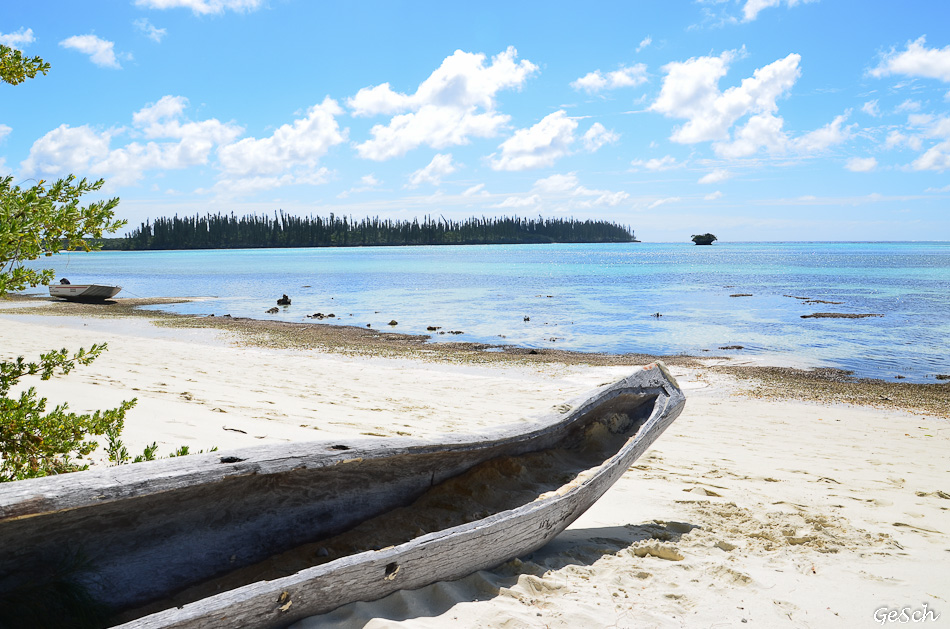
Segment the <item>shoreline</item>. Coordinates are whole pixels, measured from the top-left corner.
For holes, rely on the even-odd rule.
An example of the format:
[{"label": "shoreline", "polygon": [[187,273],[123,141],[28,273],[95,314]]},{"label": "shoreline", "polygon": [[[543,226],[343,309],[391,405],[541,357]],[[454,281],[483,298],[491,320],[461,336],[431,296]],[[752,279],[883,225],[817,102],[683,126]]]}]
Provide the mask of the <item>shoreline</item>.
[{"label": "shoreline", "polygon": [[454,341],[430,342],[430,336],[409,334],[342,324],[276,321],[241,317],[179,314],[160,310],[144,310],[143,307],[188,302],[195,298],[121,298],[102,303],[79,303],[29,295],[8,295],[7,301],[20,304],[13,308],[4,308],[4,301],[0,300],[0,315],[36,315],[41,316],[145,319],[156,326],[183,329],[212,329],[231,334],[240,345],[283,350],[319,350],[343,355],[417,359],[447,363],[488,365],[501,364],[550,364],[600,367],[640,365],[660,360],[668,365],[702,369],[734,377],[750,397],[850,404],[923,412],[935,416],[950,417],[950,381],[919,383],[852,377],[848,371],[823,367],[807,368],[737,363],[734,356],[707,356],[592,353],[564,350]]},{"label": "shoreline", "polygon": [[[819,391],[846,392],[850,386],[825,373],[786,371],[692,359],[669,367],[688,398],[682,415],[593,507],[543,549],[464,578],[341,608],[297,623],[293,629],[382,625],[415,629],[448,627],[705,626],[751,624],[770,627],[872,626],[877,609],[930,606],[945,626],[950,616],[950,597],[934,585],[950,582],[950,502],[945,452],[950,448],[950,415],[927,415],[898,400],[875,400],[877,383],[858,383],[865,403],[845,392],[832,402]],[[513,355],[462,348],[429,348],[409,339],[397,341],[342,334],[339,344],[293,345],[299,327],[270,329],[239,321],[167,327],[209,320],[146,312],[129,316],[111,308],[105,318],[57,305],[55,318],[27,306],[3,309],[0,342],[2,359],[107,341],[110,350],[90,365],[44,382],[37,375],[25,382],[53,404],[68,402],[73,413],[109,408],[135,396],[139,402],[127,415],[123,440],[133,455],[155,441],[162,458],[184,444],[194,452],[216,446],[222,452],[247,446],[374,437],[434,438],[436,434],[481,434],[541,414],[556,405],[630,373],[630,364],[565,363],[544,354]],[[931,397],[942,385],[885,384]]]}]

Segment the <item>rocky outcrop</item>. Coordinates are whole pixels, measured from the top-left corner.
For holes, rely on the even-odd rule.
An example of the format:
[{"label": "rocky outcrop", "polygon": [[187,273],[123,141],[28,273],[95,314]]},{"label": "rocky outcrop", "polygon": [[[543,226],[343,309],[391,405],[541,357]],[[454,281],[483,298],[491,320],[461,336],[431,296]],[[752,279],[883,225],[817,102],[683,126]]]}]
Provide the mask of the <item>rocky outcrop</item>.
[{"label": "rocky outcrop", "polygon": [[699,235],[692,235],[691,240],[697,245],[710,245],[717,240],[716,236],[710,233],[707,233]]}]

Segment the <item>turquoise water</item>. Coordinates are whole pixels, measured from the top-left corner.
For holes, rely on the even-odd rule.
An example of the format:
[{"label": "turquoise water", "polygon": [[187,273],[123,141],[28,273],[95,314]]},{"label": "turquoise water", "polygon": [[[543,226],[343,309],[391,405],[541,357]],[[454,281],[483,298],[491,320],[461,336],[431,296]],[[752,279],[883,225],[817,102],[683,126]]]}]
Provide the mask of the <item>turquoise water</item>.
[{"label": "turquoise water", "polygon": [[[244,316],[302,322],[313,312],[336,313],[338,322],[387,330],[389,320],[398,320],[397,332],[426,333],[427,325],[465,332],[461,335],[433,335],[433,341],[458,340],[596,352],[752,356],[780,364],[839,367],[863,376],[933,382],[934,375],[950,373],[950,243],[717,243],[709,248],[685,244],[625,243],[621,244],[223,250],[69,253],[39,261],[75,283],[96,282],[123,285],[121,296],[209,296],[214,298],[165,308],[181,313]],[[871,313],[884,315],[865,319],[801,319],[802,315],[816,312]],[[276,315],[264,314],[284,292],[294,300]],[[795,296],[843,303],[833,304],[806,303]],[[737,344],[742,350],[719,350]]]}]

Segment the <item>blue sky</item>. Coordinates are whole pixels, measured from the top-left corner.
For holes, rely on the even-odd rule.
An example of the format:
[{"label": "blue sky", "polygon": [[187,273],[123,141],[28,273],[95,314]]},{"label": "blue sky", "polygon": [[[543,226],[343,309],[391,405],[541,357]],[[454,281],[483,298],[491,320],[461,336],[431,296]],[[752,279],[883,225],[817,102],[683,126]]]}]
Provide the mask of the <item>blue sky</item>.
[{"label": "blue sky", "polygon": [[447,2],[316,2],[303,0],[100,0],[92,2],[13,2],[0,13],[0,42],[52,63],[50,74],[15,87],[0,85],[0,170],[22,185],[67,174],[107,179],[107,195],[121,197],[118,215],[134,227],[149,217],[211,212],[375,215],[391,218],[509,215],[608,219],[632,226],[643,241],[688,241],[690,234],[711,231],[722,240],[950,240],[950,3],[940,0],[721,0],[567,3],[485,2],[459,7]]}]

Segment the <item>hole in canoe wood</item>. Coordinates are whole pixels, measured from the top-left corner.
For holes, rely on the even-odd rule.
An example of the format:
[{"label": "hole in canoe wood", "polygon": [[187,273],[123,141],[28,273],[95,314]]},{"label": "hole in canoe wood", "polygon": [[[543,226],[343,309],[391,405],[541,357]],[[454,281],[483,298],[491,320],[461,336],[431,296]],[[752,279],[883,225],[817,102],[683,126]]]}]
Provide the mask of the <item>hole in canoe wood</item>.
[{"label": "hole in canoe wood", "polygon": [[344,445],[334,445],[329,448],[333,450],[338,450],[342,451],[351,449],[351,447]]},{"label": "hole in canoe wood", "polygon": [[[252,583],[289,576],[305,569],[359,553],[397,546],[427,534],[472,522],[540,500],[564,493],[580,485],[633,438],[654,409],[656,395],[622,394],[587,412],[584,420],[552,436],[546,447],[518,454],[498,456],[477,464],[405,500],[401,505],[361,521],[342,531],[325,531],[309,542],[277,550],[271,556],[236,569],[231,565],[226,567],[227,572],[193,585],[171,596],[123,613],[117,619],[127,621],[174,606],[179,606]],[[380,491],[388,492],[385,477],[373,481],[363,478],[364,490],[380,484]],[[395,561],[386,566],[384,579],[394,579],[399,566]],[[319,520],[309,520],[312,530],[320,529]]]},{"label": "hole in canoe wood", "polygon": [[245,460],[245,459],[233,456],[225,456],[220,458],[220,463],[235,463],[240,462]]},{"label": "hole in canoe wood", "polygon": [[384,580],[393,580],[398,572],[400,568],[396,562],[391,562],[386,566]]}]

